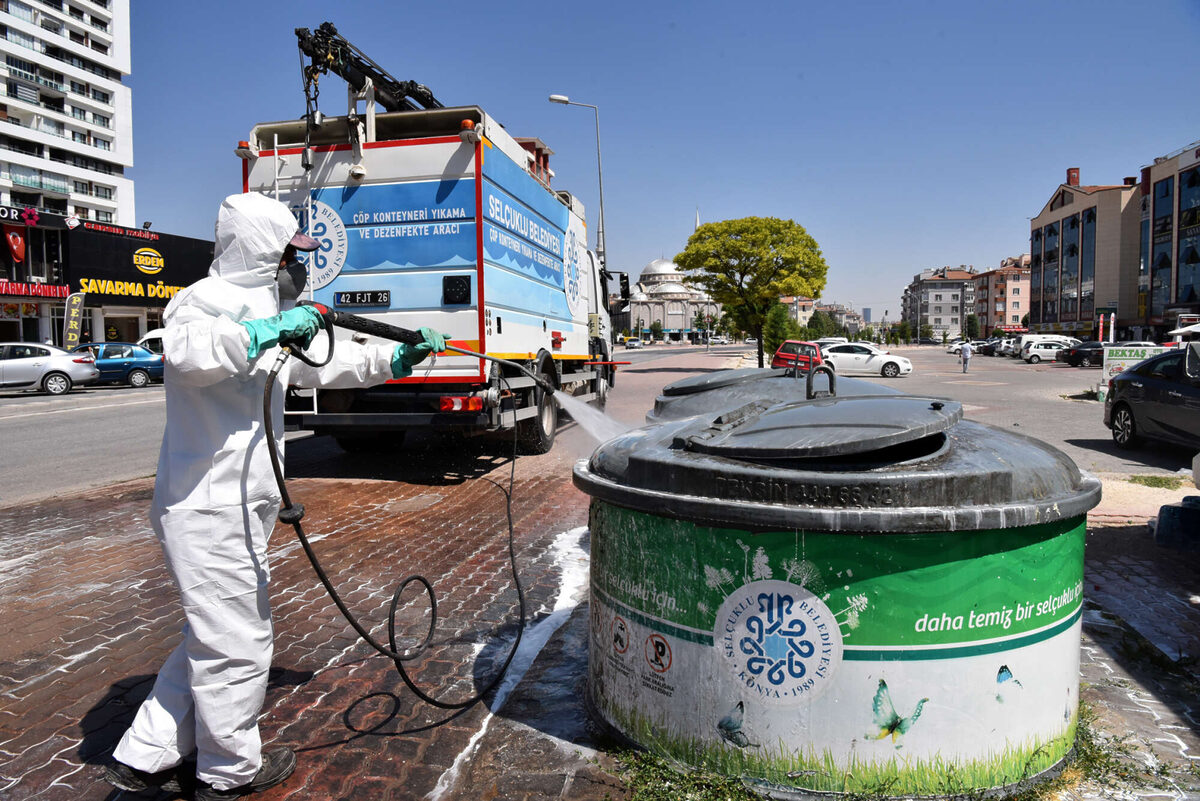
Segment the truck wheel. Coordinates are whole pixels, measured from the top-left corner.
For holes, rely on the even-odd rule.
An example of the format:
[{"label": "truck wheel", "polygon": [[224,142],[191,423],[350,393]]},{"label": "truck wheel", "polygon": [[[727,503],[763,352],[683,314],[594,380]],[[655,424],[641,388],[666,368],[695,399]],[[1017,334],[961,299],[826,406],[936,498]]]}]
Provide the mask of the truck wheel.
[{"label": "truck wheel", "polygon": [[[525,454],[543,454],[551,450],[555,439],[558,423],[558,406],[551,396],[538,387],[534,387],[531,391],[533,395],[533,404],[537,409],[537,415],[518,422],[518,442],[520,451]],[[543,369],[541,376],[553,385],[556,383],[552,374]]]},{"label": "truck wheel", "polygon": [[376,454],[393,452],[402,448],[405,438],[406,431],[390,431],[386,432],[377,432],[371,435],[351,434],[335,435],[334,439],[341,448],[348,453],[361,454]]}]

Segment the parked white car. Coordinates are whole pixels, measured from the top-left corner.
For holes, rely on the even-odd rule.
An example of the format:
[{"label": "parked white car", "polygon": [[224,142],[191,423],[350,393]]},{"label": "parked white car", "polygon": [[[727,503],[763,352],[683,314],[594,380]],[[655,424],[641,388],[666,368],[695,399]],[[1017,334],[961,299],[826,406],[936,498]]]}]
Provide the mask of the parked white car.
[{"label": "parked white car", "polygon": [[823,360],[838,374],[849,374],[879,375],[890,378],[911,373],[913,368],[911,361],[906,358],[893,355],[886,351],[864,342],[834,344],[822,347]]},{"label": "parked white car", "polygon": [[1055,361],[1059,350],[1071,348],[1072,344],[1066,340],[1041,340],[1025,344],[1021,357],[1028,363],[1036,364],[1042,361]]},{"label": "parked white car", "polygon": [[5,389],[40,390],[52,395],[60,395],[69,392],[73,386],[95,383],[101,377],[94,358],[90,353],[71,353],[56,347],[41,344],[12,342],[0,344],[0,386]]}]

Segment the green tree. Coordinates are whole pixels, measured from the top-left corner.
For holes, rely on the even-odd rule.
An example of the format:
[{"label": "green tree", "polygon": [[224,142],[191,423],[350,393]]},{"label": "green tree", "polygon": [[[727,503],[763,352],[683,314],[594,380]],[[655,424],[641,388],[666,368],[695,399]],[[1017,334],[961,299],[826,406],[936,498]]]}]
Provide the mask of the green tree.
[{"label": "green tree", "polygon": [[[920,326],[918,336],[924,338],[933,338],[935,332],[931,324],[924,324]],[[945,333],[943,333],[943,342],[945,341],[946,337]]]},{"label": "green tree", "polygon": [[662,321],[656,320],[651,324],[650,329],[653,340],[660,341],[663,339],[663,326]]},{"label": "green tree", "polygon": [[1002,339],[1006,337],[1006,332],[1002,328],[998,327],[991,332],[991,338]]},{"label": "green tree", "polygon": [[836,335],[837,327],[833,319],[827,314],[818,310],[813,313],[808,323],[808,327],[812,332],[815,338],[819,338]]},{"label": "green tree", "polygon": [[802,339],[802,330],[798,323],[790,317],[788,306],[778,303],[769,312],[763,328],[764,348],[766,352],[773,353],[785,341],[791,339]]},{"label": "green tree", "polygon": [[974,314],[971,314],[966,317],[965,326],[965,339],[973,341],[979,339],[981,326],[978,316]]},{"label": "green tree", "polygon": [[690,236],[684,250],[673,259],[687,273],[685,281],[700,288],[729,311],[741,325],[758,338],[758,365],[763,366],[763,329],[767,316],[782,294],[818,297],[825,284],[827,267],[816,241],[797,222],[775,218],[747,217],[703,224]]},{"label": "green tree", "polygon": [[904,341],[906,342],[912,339],[912,333],[908,321],[903,320],[894,328],[894,332],[898,341]]}]

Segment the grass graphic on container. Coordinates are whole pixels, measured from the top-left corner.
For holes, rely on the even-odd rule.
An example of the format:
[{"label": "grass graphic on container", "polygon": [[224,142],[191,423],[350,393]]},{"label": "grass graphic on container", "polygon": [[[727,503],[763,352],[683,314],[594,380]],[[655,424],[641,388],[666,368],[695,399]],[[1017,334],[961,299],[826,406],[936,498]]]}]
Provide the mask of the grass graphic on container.
[{"label": "grass graphic on container", "polygon": [[931,759],[891,757],[887,762],[868,761],[853,754],[844,768],[829,750],[801,752],[789,750],[782,740],[772,746],[765,743],[753,752],[715,740],[669,736],[668,727],[634,711],[627,711],[599,698],[604,714],[635,742],[649,750],[687,765],[700,767],[719,774],[741,777],[756,785],[821,792],[940,795],[1015,784],[1051,768],[1067,755],[1074,740],[1079,711],[1074,711],[1062,735],[1047,740],[1035,739],[978,760],[946,760],[937,755]]}]

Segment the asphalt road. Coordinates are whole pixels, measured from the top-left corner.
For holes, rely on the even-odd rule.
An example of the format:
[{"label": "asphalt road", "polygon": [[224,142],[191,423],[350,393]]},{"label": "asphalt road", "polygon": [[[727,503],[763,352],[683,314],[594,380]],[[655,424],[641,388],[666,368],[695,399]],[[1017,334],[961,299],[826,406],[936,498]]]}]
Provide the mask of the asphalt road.
[{"label": "asphalt road", "polygon": [[[59,398],[29,393],[0,393],[0,434],[5,458],[0,461],[0,504],[28,501],[154,474],[165,420],[162,385],[139,389],[116,387],[81,388]],[[896,379],[868,378],[913,393],[960,400],[968,417],[1041,439],[1063,449],[1082,468],[1093,472],[1163,474],[1190,469],[1191,453],[1182,448],[1156,444],[1132,451],[1117,450],[1102,420],[1102,405],[1083,396],[1100,381],[1102,372],[1049,363],[1030,365],[1012,359],[975,356],[968,375],[963,375],[956,357],[935,346],[893,349],[914,361],[914,374]],[[703,371],[739,363],[754,365],[753,351],[742,346],[693,347],[658,345],[638,350],[616,349],[614,359],[632,363],[621,368],[609,402],[609,414],[632,426],[639,424],[661,386],[693,373],[695,369],[671,366],[676,356],[705,354]],[[292,454],[305,454],[308,465],[341,451],[326,437],[293,446]],[[564,428],[562,446],[585,455],[594,443],[569,422]],[[292,434],[289,441],[306,438],[307,434]]]}]

